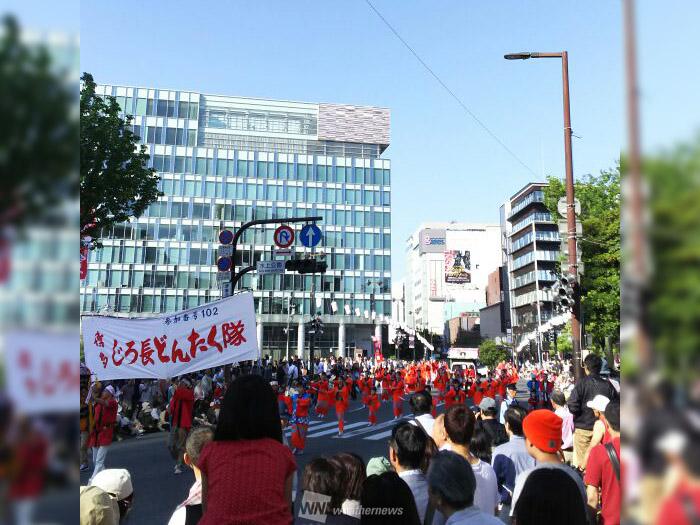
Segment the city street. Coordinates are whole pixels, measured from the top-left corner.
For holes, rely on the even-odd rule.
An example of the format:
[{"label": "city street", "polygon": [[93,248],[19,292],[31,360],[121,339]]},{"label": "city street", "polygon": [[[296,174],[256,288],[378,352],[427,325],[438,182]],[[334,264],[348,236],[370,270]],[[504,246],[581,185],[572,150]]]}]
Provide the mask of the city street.
[{"label": "city street", "polygon": [[[173,474],[173,463],[167,449],[167,433],[156,433],[139,438],[127,439],[113,444],[107,458],[107,468],[126,468],[131,473],[135,496],[129,523],[134,525],[147,524],[166,524],[175,507],[186,497],[194,478],[189,470],[180,475]],[[299,475],[308,461],[319,456],[329,456],[341,452],[353,452],[361,456],[366,463],[371,457],[382,456],[388,457],[388,442],[394,422],[391,402],[383,402],[377,414],[378,425],[370,427],[367,420],[368,412],[361,404],[359,399],[351,402],[345,418],[345,431],[343,436],[338,436],[337,422],[333,409],[325,419],[311,418],[304,454],[296,456]],[[527,398],[525,380],[521,379],[518,384],[518,397],[522,402]],[[403,405],[404,410],[403,421],[412,418],[407,400]],[[81,485],[86,484],[90,475],[89,471],[81,473]],[[438,407],[438,414],[445,410],[441,403]],[[288,439],[291,432],[288,428],[286,434]]]}]

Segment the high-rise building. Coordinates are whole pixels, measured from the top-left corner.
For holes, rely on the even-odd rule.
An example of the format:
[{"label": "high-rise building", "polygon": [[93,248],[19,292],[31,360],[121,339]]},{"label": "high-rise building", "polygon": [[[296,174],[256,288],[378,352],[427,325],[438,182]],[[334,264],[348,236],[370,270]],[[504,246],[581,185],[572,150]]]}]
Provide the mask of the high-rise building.
[{"label": "high-rise building", "polygon": [[[100,85],[97,94],[115,96],[125,113],[134,115],[133,129],[149,150],[152,165],[161,175],[160,189],[164,194],[138,219],[121,224],[102,234],[104,247],[90,253],[87,278],[81,289],[81,309],[90,313],[104,310],[139,316],[176,311],[210,302],[222,296],[215,266],[220,230],[237,228],[248,220],[321,215],[322,242],[315,253],[324,255],[328,268],[326,275],[244,275],[238,288],[253,289],[262,355],[303,354],[310,339],[303,329],[311,314],[321,313],[325,326],[324,334],[316,336],[317,354],[342,353],[355,347],[370,350],[372,335],[379,334],[391,313],[391,218],[390,161],[382,156],[389,144],[389,109],[380,108],[267,100],[147,88]],[[242,236],[234,262],[238,269],[272,257],[274,224],[250,228]],[[296,243],[297,257],[310,251]],[[312,279],[316,293],[312,304]]]},{"label": "high-rise building", "polygon": [[427,329],[432,333],[443,335],[447,332],[446,322],[465,313],[478,315],[480,309],[486,306],[486,290],[489,272],[501,263],[499,225],[460,223],[428,223],[423,225],[408,238],[406,246],[407,258],[407,269],[405,285],[405,315],[407,327],[417,330]]},{"label": "high-rise building", "polygon": [[547,183],[529,183],[517,192],[501,206],[500,212],[503,247],[503,264],[507,269],[507,288],[509,295],[510,321],[513,330],[514,342],[517,345],[525,334],[536,332],[539,326],[551,319],[555,310],[550,293],[546,290],[556,281],[556,263],[560,257],[560,237],[557,224],[544,203],[544,189]]}]

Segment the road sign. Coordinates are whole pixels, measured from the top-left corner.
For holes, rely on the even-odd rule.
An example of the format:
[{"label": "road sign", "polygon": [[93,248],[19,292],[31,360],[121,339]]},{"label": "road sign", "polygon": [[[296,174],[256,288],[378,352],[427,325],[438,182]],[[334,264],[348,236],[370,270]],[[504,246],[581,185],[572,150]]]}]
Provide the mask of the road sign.
[{"label": "road sign", "polygon": [[320,243],[322,237],[322,233],[319,227],[314,224],[306,224],[302,229],[300,233],[301,243],[306,247],[313,247]]},{"label": "road sign", "polygon": [[281,248],[287,248],[293,244],[294,240],[294,230],[290,227],[286,225],[281,225],[275,230],[274,234],[273,239],[276,245]]},{"label": "road sign", "polygon": [[[561,197],[558,202],[557,207],[558,212],[561,216],[566,217],[567,215],[567,201],[566,197]],[[576,215],[580,215],[581,211],[581,207],[579,199],[574,199],[574,209]]]},{"label": "road sign", "polygon": [[230,230],[222,230],[219,234],[219,242],[222,244],[227,245],[232,243],[234,235],[232,231]]},{"label": "road sign", "polygon": [[415,338],[413,335],[409,335],[409,339],[408,337],[409,343],[409,348],[415,348]]},{"label": "road sign", "polygon": [[273,256],[278,256],[289,257],[294,255],[294,249],[291,247],[287,248],[279,248],[273,249]]},{"label": "road sign", "polygon": [[275,274],[284,273],[285,267],[285,260],[268,260],[264,261],[257,261],[257,271],[258,275]]},{"label": "road sign", "polygon": [[220,272],[226,272],[230,271],[232,266],[232,262],[230,257],[219,257],[217,260],[217,267]]},{"label": "road sign", "polygon": [[216,275],[217,282],[221,282],[230,281],[231,277],[231,273],[227,271],[223,272],[219,271]]},{"label": "road sign", "polygon": [[218,247],[218,256],[221,257],[231,257],[233,253],[233,246],[230,244],[223,244]]},{"label": "road sign", "polygon": [[[568,236],[568,224],[566,220],[558,220],[558,227],[560,236],[564,237]],[[581,237],[582,233],[582,223],[577,220],[576,223],[576,235]]]},{"label": "road sign", "polygon": [[221,286],[222,296],[223,297],[230,297],[232,294],[232,283],[229,281],[224,281]]}]

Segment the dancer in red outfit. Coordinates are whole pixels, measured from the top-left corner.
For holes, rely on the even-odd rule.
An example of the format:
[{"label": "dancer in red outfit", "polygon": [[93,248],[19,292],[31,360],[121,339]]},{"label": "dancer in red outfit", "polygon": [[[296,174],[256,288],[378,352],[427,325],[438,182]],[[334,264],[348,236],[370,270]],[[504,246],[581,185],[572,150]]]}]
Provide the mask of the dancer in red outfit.
[{"label": "dancer in red outfit", "polygon": [[338,422],[338,436],[342,435],[344,431],[344,416],[346,409],[346,400],[343,395],[342,391],[337,391],[335,398],[335,406],[336,414]]},{"label": "dancer in red outfit", "polygon": [[308,429],[309,417],[309,410],[311,402],[311,398],[302,384],[299,388],[299,393],[292,394],[291,398],[292,404],[292,417],[290,421],[293,430],[291,436],[291,442],[294,454],[302,454],[305,447],[306,434]]},{"label": "dancer in red outfit", "polygon": [[319,418],[323,418],[327,415],[329,406],[329,401],[328,397],[329,391],[329,385],[324,373],[321,377],[321,380],[318,385],[318,397],[316,409],[316,413]]},{"label": "dancer in red outfit", "polygon": [[372,387],[368,396],[369,420],[369,425],[376,425],[377,419],[376,414],[380,406],[379,396],[377,395],[375,387]]},{"label": "dancer in red outfit", "polygon": [[401,379],[397,379],[391,386],[394,419],[398,419],[402,414],[402,407],[404,388],[404,384]]}]

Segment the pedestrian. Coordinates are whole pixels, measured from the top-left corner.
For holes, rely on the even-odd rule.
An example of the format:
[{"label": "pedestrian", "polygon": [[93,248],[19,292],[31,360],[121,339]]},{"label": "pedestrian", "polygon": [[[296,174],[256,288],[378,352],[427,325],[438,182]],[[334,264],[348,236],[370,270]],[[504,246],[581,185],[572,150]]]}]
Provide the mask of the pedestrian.
[{"label": "pedestrian", "polygon": [[425,475],[421,470],[428,438],[423,429],[409,422],[402,422],[393,427],[389,444],[389,460],[394,470],[407,484],[412,492],[421,523],[424,523],[425,516],[428,505],[428,487]]},{"label": "pedestrian", "polygon": [[113,436],[117,415],[117,403],[114,397],[114,387],[110,385],[104,388],[100,397],[94,399],[94,426],[92,431],[88,440],[88,447],[92,447],[94,468],[90,480],[92,480],[99,472],[105,468],[105,462],[108,450],[113,440]]},{"label": "pedestrian", "polygon": [[526,447],[529,454],[535,459],[536,466],[524,471],[517,476],[512,496],[511,515],[514,515],[520,494],[529,483],[529,476],[539,469],[558,469],[567,474],[577,485],[579,497],[567,502],[572,508],[575,514],[582,514],[585,518],[588,514],[586,491],[580,476],[577,472],[562,461],[562,457],[559,453],[561,448],[562,422],[561,418],[548,409],[539,409],[528,414],[523,420],[523,430],[526,440]]},{"label": "pedestrian", "polygon": [[37,428],[33,421],[25,417],[19,417],[17,432],[17,442],[13,448],[12,468],[13,474],[10,478],[9,495],[15,517],[14,524],[19,525],[29,525],[34,522],[32,515],[37,502],[45,487],[48,468],[48,443],[45,437]]},{"label": "pedestrian", "polygon": [[585,465],[584,456],[592,438],[594,425],[596,418],[592,410],[586,404],[598,395],[602,395],[610,399],[617,399],[618,395],[612,384],[601,376],[602,361],[600,356],[590,353],[584,360],[585,377],[577,382],[568,399],[568,407],[574,418],[575,431],[574,436],[574,466],[582,470]]},{"label": "pedestrian", "polygon": [[501,424],[505,424],[505,413],[507,409],[511,406],[521,406],[516,397],[517,395],[517,383],[509,383],[505,388],[505,399],[501,402],[499,416],[499,421]]},{"label": "pedestrian", "polygon": [[491,448],[507,442],[508,440],[504,425],[500,423],[496,417],[496,403],[494,399],[490,397],[484,397],[479,405],[480,412],[477,416],[477,428],[482,429],[488,434],[491,440]]},{"label": "pedestrian", "polygon": [[555,414],[562,418],[562,452],[564,456],[564,461],[568,464],[572,465],[573,455],[573,443],[574,427],[573,416],[570,412],[567,405],[564,393],[560,391],[556,390],[552,392],[551,399]]},{"label": "pedestrian", "polygon": [[470,451],[470,443],[475,431],[476,419],[472,411],[463,405],[456,405],[445,411],[444,424],[446,440],[450,450],[457,453],[469,462],[476,478],[476,487],[474,499],[474,504],[484,512],[490,515],[496,515],[499,502],[498,485],[496,475],[492,466],[473,455]]},{"label": "pedestrian", "polygon": [[593,410],[594,415],[596,419],[593,427],[593,431],[589,445],[584,454],[583,468],[587,465],[590,452],[593,448],[599,444],[605,444],[611,441],[611,436],[608,424],[603,415],[606,408],[610,401],[606,396],[598,395],[592,400],[587,403],[587,407]]},{"label": "pedestrian", "polygon": [[527,412],[520,406],[510,406],[505,414],[505,429],[510,441],[495,447],[492,457],[492,465],[497,477],[499,493],[499,516],[505,520],[510,514],[510,506],[516,478],[521,473],[535,466],[535,459],[527,452],[522,424]]},{"label": "pedestrian", "polygon": [[430,505],[425,523],[432,523],[431,515],[435,513],[436,520],[442,517],[447,518],[446,525],[498,525],[502,523],[489,513],[485,513],[475,505],[475,493],[477,489],[477,479],[468,461],[462,455],[449,451],[441,451],[432,459],[427,475]]},{"label": "pedestrian", "polygon": [[301,485],[303,490],[299,491],[295,507],[298,511],[294,524],[309,524],[321,522],[330,525],[347,525],[360,523],[358,519],[345,515],[341,511],[345,493],[345,488],[343,484],[345,480],[345,474],[342,464],[323,457],[319,457],[312,460],[306,465],[302,474]]},{"label": "pedestrian", "polygon": [[433,427],[435,420],[434,416],[431,414],[432,406],[432,397],[428,390],[423,390],[413,395],[409,400],[409,406],[411,407],[414,417],[411,421],[411,423],[418,425],[424,430],[427,436],[432,436]]},{"label": "pedestrian", "polygon": [[128,470],[124,469],[106,469],[99,472],[91,481],[91,485],[96,486],[111,496],[116,502],[119,515],[118,522],[124,522],[133,505],[134,493],[131,476]]},{"label": "pedestrian", "polygon": [[202,518],[202,493],[201,472],[197,465],[202,452],[205,446],[212,441],[214,433],[212,428],[208,426],[203,426],[197,428],[190,433],[186,441],[184,457],[184,463],[193,470],[195,481],[189,490],[188,497],[178,506],[168,522],[168,525],[187,525],[196,523]]},{"label": "pedestrian", "polygon": [[392,399],[393,411],[394,419],[398,419],[402,414],[403,395],[404,391],[404,385],[403,381],[399,377],[393,381],[390,388]]},{"label": "pedestrian", "polygon": [[198,525],[224,525],[238,523],[263,523],[271,525],[289,525],[292,519],[291,504],[292,479],[297,466],[289,449],[282,444],[282,431],[276,397],[270,386],[260,375],[239,376],[233,381],[225,394],[213,440],[203,449],[198,465],[202,475],[202,502],[203,516]]},{"label": "pedestrian", "polygon": [[[620,439],[620,403],[616,400],[608,403],[602,416],[609,430],[611,440],[606,443],[601,443],[592,448],[589,454],[585,472],[584,481],[587,489],[588,505],[596,510],[600,504],[600,525],[619,525],[621,510],[621,484]],[[671,521],[667,523],[675,523]]]},{"label": "pedestrian", "polygon": [[168,411],[171,418],[169,449],[172,457],[175,462],[174,474],[182,474],[183,456],[187,436],[192,426],[192,422],[194,406],[194,394],[192,390],[190,381],[184,377],[182,377],[169,403]]},{"label": "pedestrian", "polygon": [[341,509],[342,513],[348,516],[359,519],[361,514],[360,500],[362,491],[362,487],[366,477],[365,465],[361,457],[353,453],[338,453],[331,457],[329,461],[340,468],[342,481],[341,485],[344,489]]},{"label": "pedestrian", "polygon": [[549,524],[588,525],[586,511],[574,503],[579,497],[580,488],[573,478],[563,471],[556,469],[539,469],[531,473],[513,509],[513,525],[538,525]]},{"label": "pedestrian", "polygon": [[[391,471],[376,475],[371,475],[364,482],[361,498],[362,515],[360,525],[420,525],[421,523],[413,495],[407,484],[396,472]],[[387,509],[392,509],[391,513],[387,513]]]}]

